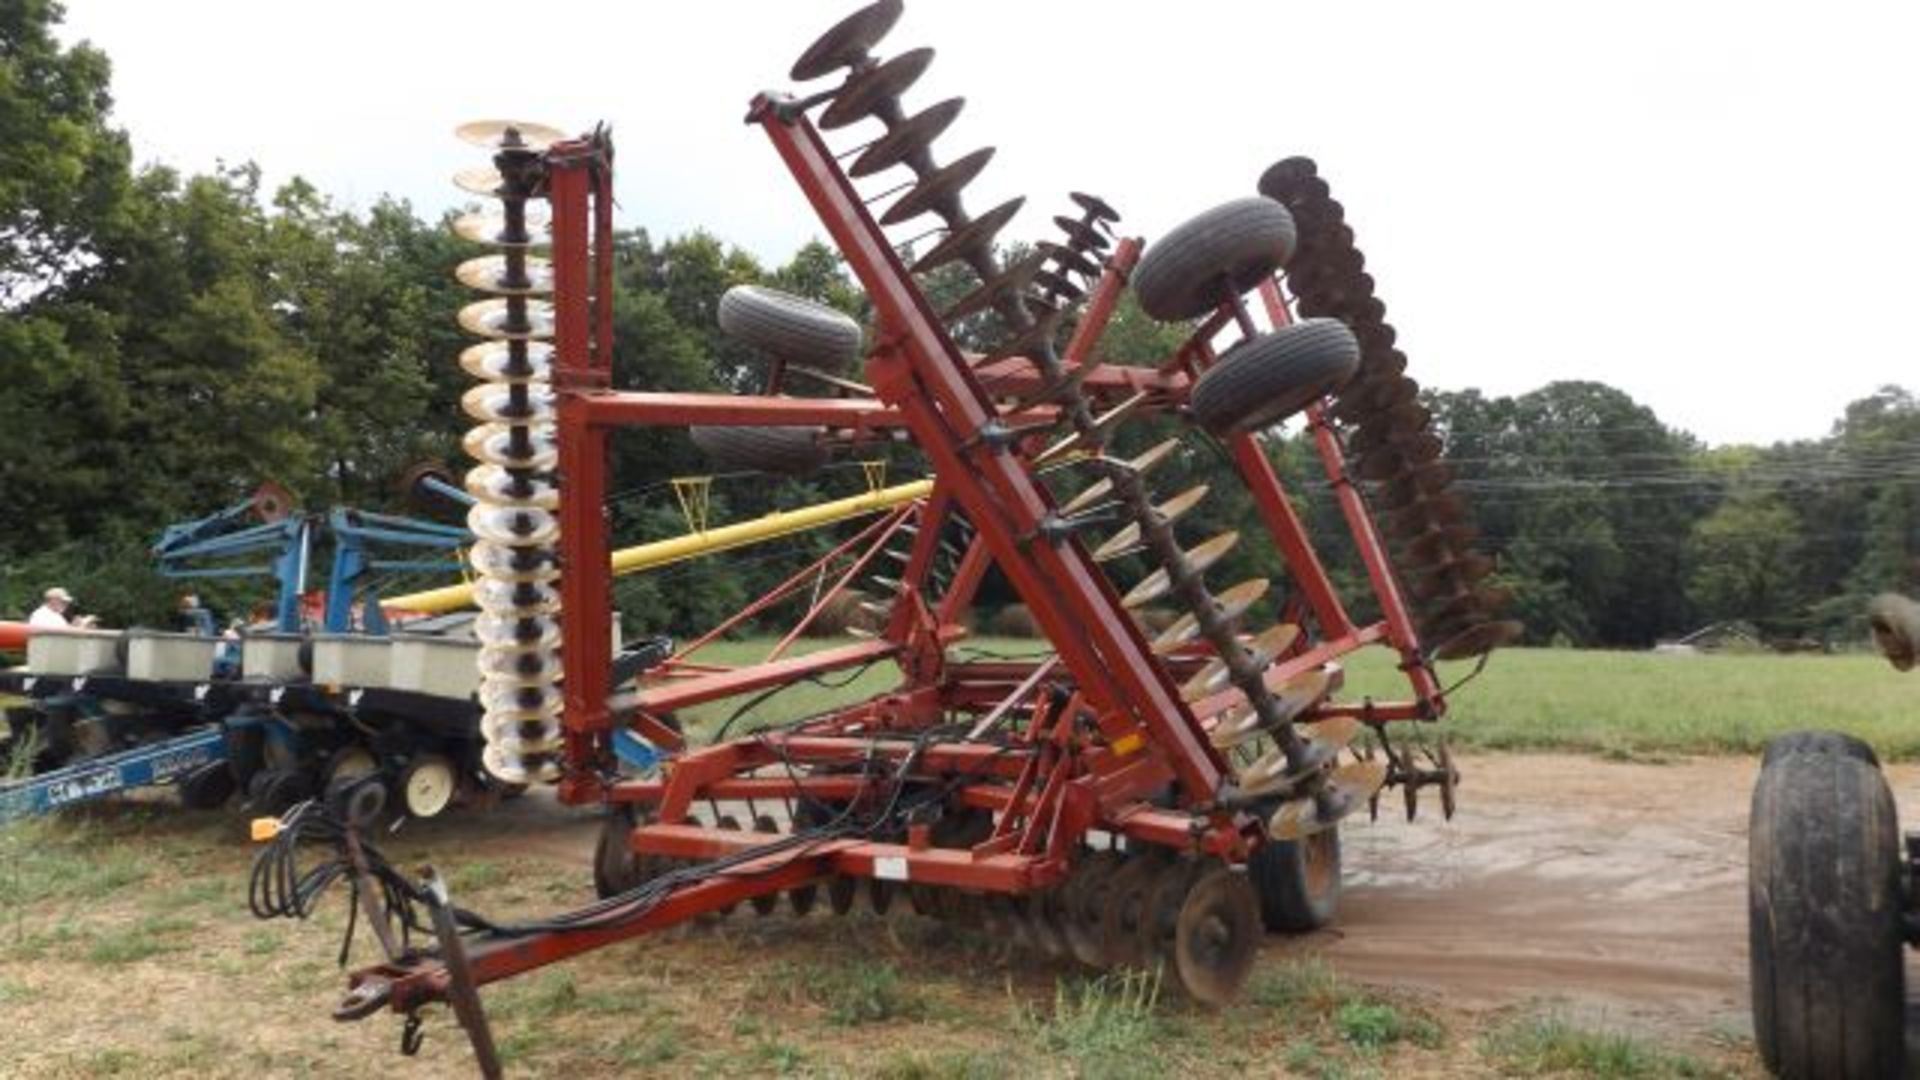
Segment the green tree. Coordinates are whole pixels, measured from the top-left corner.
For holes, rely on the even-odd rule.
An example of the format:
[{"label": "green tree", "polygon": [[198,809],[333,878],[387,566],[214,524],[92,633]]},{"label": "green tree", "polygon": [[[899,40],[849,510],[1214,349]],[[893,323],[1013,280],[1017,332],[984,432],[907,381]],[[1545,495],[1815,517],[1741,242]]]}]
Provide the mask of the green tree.
[{"label": "green tree", "polygon": [[1794,629],[1793,613],[1799,599],[1795,566],[1800,551],[1799,524],[1792,512],[1777,501],[1764,497],[1742,496],[1727,501],[1695,525],[1688,542],[1688,594],[1706,617],[1718,619],[1745,619],[1774,634]]}]

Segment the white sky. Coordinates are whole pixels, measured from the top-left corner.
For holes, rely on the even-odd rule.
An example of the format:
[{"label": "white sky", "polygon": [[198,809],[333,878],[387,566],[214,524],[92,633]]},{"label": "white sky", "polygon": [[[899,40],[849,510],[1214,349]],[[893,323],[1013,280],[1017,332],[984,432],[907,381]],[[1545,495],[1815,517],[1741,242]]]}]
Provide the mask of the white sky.
[{"label": "white sky", "polygon": [[[1559,378],[1610,382],[1711,443],[1821,436],[1846,402],[1893,381],[1920,389],[1920,350],[1904,331],[1920,235],[1918,5],[1908,2],[1339,3],[912,0],[882,55],[931,44],[940,56],[906,100],[910,110],[959,94],[969,105],[935,150],[943,161],[990,142],[1000,153],[968,195],[975,211],[1022,192],[1030,204],[1003,237],[1041,239],[1072,188],[1099,192],[1125,213],[1124,230],[1151,238],[1215,202],[1245,194],[1268,162],[1295,152],[1314,156],[1345,205],[1417,377],[1427,385],[1516,393]],[[459,200],[449,174],[482,158],[449,134],[464,119],[510,115],[579,130],[606,119],[617,133],[623,222],[667,235],[701,225],[775,263],[820,230],[761,134],[739,123],[754,90],[781,86],[797,53],[859,0],[646,3],[197,0],[68,0],[67,38],[89,37],[113,58],[118,120],[132,131],[138,156],[192,170],[253,158],[274,182],[296,172],[351,206],[391,191],[428,216]],[[840,133],[839,147],[871,137],[865,126]]]}]

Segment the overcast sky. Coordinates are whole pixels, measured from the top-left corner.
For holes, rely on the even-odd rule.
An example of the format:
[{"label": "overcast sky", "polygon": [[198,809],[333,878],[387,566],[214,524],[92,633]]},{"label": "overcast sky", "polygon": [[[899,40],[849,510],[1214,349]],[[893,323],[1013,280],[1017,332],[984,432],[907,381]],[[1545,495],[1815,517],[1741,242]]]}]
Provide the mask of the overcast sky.
[{"label": "overcast sky", "polygon": [[[1043,239],[1070,189],[1098,191],[1125,214],[1124,229],[1149,239],[1215,202],[1249,193],[1262,167],[1289,153],[1314,156],[1344,204],[1418,379],[1429,385],[1514,394],[1555,379],[1602,379],[1713,443],[1820,436],[1846,403],[1892,381],[1920,389],[1920,351],[1907,324],[1920,242],[1919,3],[1633,3],[1118,3],[1087,0],[912,0],[881,53],[932,44],[939,58],[906,99],[910,110],[959,94],[968,108],[935,149],[942,161],[988,143],[1000,153],[968,195],[976,212],[1014,193],[1030,200],[1004,237]],[[392,192],[428,216],[459,200],[447,177],[483,156],[449,134],[462,120],[508,115],[581,130],[603,119],[616,131],[624,222],[667,234],[702,226],[774,263],[820,231],[763,136],[739,123],[754,90],[787,86],[785,72],[808,41],[858,4],[848,0],[638,3],[201,0],[68,0],[68,38],[89,37],[112,56],[118,120],[131,130],[138,157],[192,170],[252,158],[276,181],[297,172],[352,206]],[[843,147],[873,135],[865,127],[840,132]]]}]

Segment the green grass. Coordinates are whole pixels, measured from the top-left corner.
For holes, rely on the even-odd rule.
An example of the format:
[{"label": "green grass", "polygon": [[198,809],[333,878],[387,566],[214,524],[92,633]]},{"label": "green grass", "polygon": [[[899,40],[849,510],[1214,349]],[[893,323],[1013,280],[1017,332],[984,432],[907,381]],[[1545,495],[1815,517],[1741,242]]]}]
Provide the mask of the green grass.
[{"label": "green grass", "polygon": [[[1920,713],[1920,678],[1902,677],[1880,659],[1867,655],[1655,655],[1650,653],[1515,648],[1495,653],[1484,674],[1454,694],[1447,729],[1460,745],[1499,750],[1568,750],[1622,757],[1656,756],[1661,753],[1742,754],[1757,752],[1774,735],[1801,728],[1824,727],[1850,732],[1871,742],[1885,757],[1920,759],[1920,730],[1910,720]],[[1369,649],[1352,657],[1345,695],[1404,696],[1404,683],[1385,650]],[[1457,664],[1442,667],[1443,681],[1459,680],[1471,667]]]},{"label": "green grass", "polygon": [[1158,1013],[1160,986],[1158,975],[1139,972],[1121,972],[1085,980],[1064,981],[1057,985],[1050,1011],[1026,1006],[1016,1010],[1016,1024],[1046,1057],[1071,1061],[1079,1075],[1105,1077],[1155,1077],[1169,1071],[1160,1049],[1166,1025]]},{"label": "green grass", "polygon": [[[1485,672],[1453,694],[1446,728],[1457,745],[1488,750],[1556,750],[1598,754],[1617,759],[1658,761],[1664,754],[1749,754],[1779,733],[1809,727],[1828,727],[1857,734],[1891,759],[1920,759],[1920,728],[1908,721],[1920,712],[1920,678],[1902,677],[1873,655],[1656,655],[1645,652],[1509,648],[1495,653]],[[898,670],[882,662],[840,689],[801,683],[747,710],[734,725],[735,732],[798,719],[834,705],[863,699],[898,684]],[[1347,656],[1345,699],[1405,700],[1408,686],[1389,651],[1375,646]],[[765,656],[770,640],[720,642],[698,653],[697,659],[732,664],[756,662]],[[684,715],[696,737],[709,737],[750,695],[693,708]],[[1038,640],[969,638],[956,648],[1029,655],[1046,647]],[[1469,664],[1447,664],[1440,670],[1443,683],[1450,684],[1470,673]],[[795,650],[802,653],[839,642],[802,641]],[[823,680],[838,683],[849,673],[832,673]]]},{"label": "green grass", "polygon": [[838,1026],[852,1026],[921,1017],[925,1012],[925,1001],[900,976],[895,966],[890,962],[860,959],[831,962],[799,963],[789,961],[778,963],[756,978],[762,996],[769,1000],[820,1007],[829,1023]]},{"label": "green grass", "polygon": [[1665,1050],[1626,1032],[1579,1027],[1560,1017],[1548,1015],[1522,1018],[1492,1031],[1481,1040],[1481,1053],[1508,1074],[1527,1076],[1571,1075],[1622,1080],[1709,1077],[1724,1073],[1689,1056]]}]

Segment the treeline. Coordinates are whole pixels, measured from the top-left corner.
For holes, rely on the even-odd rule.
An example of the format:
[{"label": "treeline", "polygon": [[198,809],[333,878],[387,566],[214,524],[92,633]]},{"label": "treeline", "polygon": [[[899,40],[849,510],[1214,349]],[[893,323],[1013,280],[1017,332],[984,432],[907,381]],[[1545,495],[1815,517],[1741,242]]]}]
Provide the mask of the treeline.
[{"label": "treeline", "polygon": [[[46,584],[64,583],[113,623],[163,618],[174,590],[152,574],[145,550],[164,524],[240,501],[264,478],[289,486],[307,508],[404,509],[394,482],[410,463],[433,458],[461,466],[459,394],[471,384],[454,359],[467,343],[452,315],[474,296],[451,279],[451,268],[476,252],[399,201],[345,210],[301,180],[267,192],[250,164],[195,176],[132,164],[126,135],[111,124],[107,58],[87,46],[64,48],[50,35],[60,9],[46,0],[23,0],[0,10],[0,430],[0,617],[19,616]],[[1620,392],[1597,383],[1561,383],[1508,399],[1469,390],[1428,395],[1481,529],[1535,641],[1638,646],[1717,620],[1746,620],[1766,636],[1836,641],[1857,635],[1862,598],[1880,589],[1913,589],[1920,574],[1920,403],[1896,387],[1854,403],[1822,441],[1708,450]],[[619,237],[615,375],[623,387],[756,391],[763,368],[715,327],[716,300],[735,283],[764,282],[866,315],[833,251],[815,243],[773,267],[703,232],[661,241],[637,230]],[[622,581],[617,598],[637,626],[685,631],[723,617],[829,541],[811,536]],[[617,439],[612,517],[623,541],[683,531],[669,478],[708,470],[683,432],[654,430]],[[1306,442],[1282,438],[1275,453],[1338,578],[1356,587],[1362,576]],[[857,490],[864,477],[854,464],[808,480],[715,484],[716,521]],[[1104,343],[1114,362],[1153,362],[1181,340],[1184,328],[1155,326],[1128,305]],[[1251,525],[1253,508],[1237,485],[1215,483],[1199,526]],[[1276,555],[1264,545],[1245,544],[1220,574],[1279,573]],[[1169,493],[1218,471],[1203,452],[1157,476]],[[1123,448],[1144,446],[1160,429],[1131,424]],[[958,296],[966,281],[940,279],[931,291]],[[234,607],[261,584],[232,585]],[[911,454],[899,452],[898,477],[917,469]]]}]

